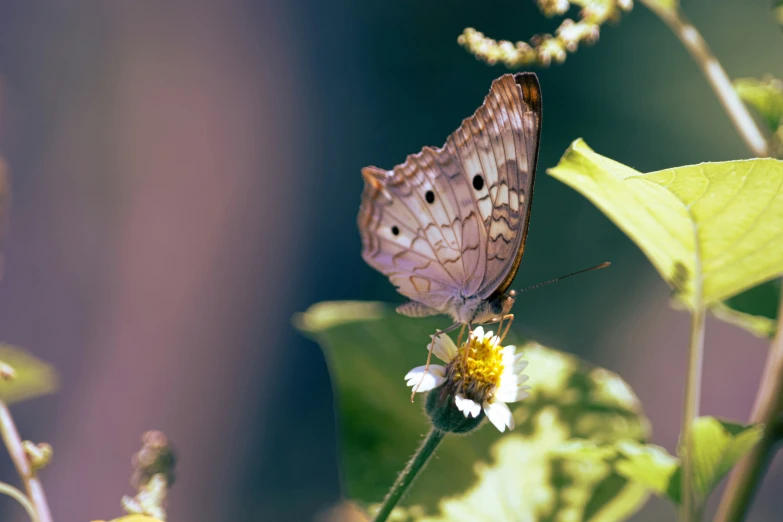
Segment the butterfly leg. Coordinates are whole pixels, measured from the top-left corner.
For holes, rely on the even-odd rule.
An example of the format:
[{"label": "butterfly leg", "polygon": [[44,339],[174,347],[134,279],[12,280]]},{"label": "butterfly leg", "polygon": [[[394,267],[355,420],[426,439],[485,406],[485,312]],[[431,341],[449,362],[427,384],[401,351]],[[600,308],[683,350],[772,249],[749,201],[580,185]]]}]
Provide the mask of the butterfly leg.
[{"label": "butterfly leg", "polygon": [[501,334],[501,329],[499,326],[498,330],[498,334],[500,335],[500,341],[501,345],[502,343],[509,332],[511,325],[512,324],[514,319],[514,315],[512,314],[508,314],[502,318],[501,317],[501,322],[503,318],[508,319],[508,323],[507,323],[505,331]]},{"label": "butterfly leg", "polygon": [[[463,353],[463,357],[462,366],[463,370],[467,372],[468,370],[469,349],[466,347]],[[473,331],[472,323],[467,323],[469,333]],[[464,387],[467,382],[467,379],[463,379],[463,393],[464,391]]]},{"label": "butterfly leg", "polygon": [[457,349],[458,347],[458,350],[462,343],[462,339],[464,334],[465,329],[467,325],[468,324],[462,324],[462,327],[458,336]]},{"label": "butterfly leg", "polygon": [[503,325],[503,321],[505,318],[505,316],[502,316],[498,319],[497,334],[500,338],[502,331]]},{"label": "butterfly leg", "polygon": [[428,353],[427,360],[425,366],[425,371],[420,381],[416,385],[413,389],[411,396],[411,402],[414,402],[415,393],[417,392],[420,385],[427,373],[428,372],[435,340],[439,335],[448,333],[463,325],[462,323],[456,323],[443,330],[436,330],[436,334],[432,338],[432,340],[428,348]]}]

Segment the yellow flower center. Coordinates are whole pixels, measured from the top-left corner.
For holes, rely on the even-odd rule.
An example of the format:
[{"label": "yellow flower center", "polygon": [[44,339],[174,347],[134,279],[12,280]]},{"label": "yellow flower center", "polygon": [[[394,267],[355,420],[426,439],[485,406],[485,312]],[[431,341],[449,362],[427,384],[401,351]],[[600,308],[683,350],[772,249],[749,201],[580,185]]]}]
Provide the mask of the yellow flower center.
[{"label": "yellow flower center", "polygon": [[459,348],[457,354],[447,367],[447,378],[456,393],[462,393],[468,398],[480,403],[491,398],[495,389],[499,384],[501,375],[504,369],[502,348],[497,341],[497,337],[475,337],[471,334],[467,341]]}]

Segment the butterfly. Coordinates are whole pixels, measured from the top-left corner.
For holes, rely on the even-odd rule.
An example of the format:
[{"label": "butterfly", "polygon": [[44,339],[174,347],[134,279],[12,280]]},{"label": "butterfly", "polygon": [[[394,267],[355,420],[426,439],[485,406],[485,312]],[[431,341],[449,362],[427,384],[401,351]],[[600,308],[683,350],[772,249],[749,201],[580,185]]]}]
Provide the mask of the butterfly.
[{"label": "butterfly", "polygon": [[497,322],[508,316],[517,294],[509,288],[518,270],[527,238],[541,130],[542,106],[540,85],[534,73],[505,74],[493,82],[483,104],[452,133],[441,148],[426,147],[389,171],[373,166],[363,168],[364,189],[358,218],[363,258],[368,264],[388,277],[400,293],[411,300],[396,309],[405,316],[420,317],[442,314],[451,316],[455,323],[435,335],[466,325]]}]

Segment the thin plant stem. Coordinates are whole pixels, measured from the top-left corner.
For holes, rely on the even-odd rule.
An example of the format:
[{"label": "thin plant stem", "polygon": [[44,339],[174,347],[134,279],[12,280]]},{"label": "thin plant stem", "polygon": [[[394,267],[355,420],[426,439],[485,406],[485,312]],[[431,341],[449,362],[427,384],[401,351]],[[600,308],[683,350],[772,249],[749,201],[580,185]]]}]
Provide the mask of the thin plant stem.
[{"label": "thin plant stem", "polygon": [[[774,453],[774,445],[781,440],[780,426],[774,426],[783,407],[783,302],[782,298],[779,312],[777,333],[770,352],[751,418],[751,422],[768,424],[764,436],[754,449],[737,467],[731,476],[715,518],[715,522],[739,522],[745,516],[757,487]],[[731,80],[697,29],[692,25],[678,8],[664,8],[654,0],[640,0],[673,31],[698,65],[749,150],[758,157],[767,157],[770,153],[770,146],[757,124],[733,87]],[[688,378],[683,416],[683,441],[685,452],[683,471],[681,518],[683,522],[689,522],[697,515],[694,509],[695,500],[691,489],[693,472],[689,456],[691,443],[690,436],[693,419],[698,416],[704,329],[704,312],[703,307],[693,312]],[[782,3],[778,1],[776,15],[780,13]]]},{"label": "thin plant stem", "polygon": [[373,520],[373,522],[382,522],[386,521],[391,512],[404,495],[418,474],[425,466],[437,447],[443,439],[446,433],[433,427],[428,434],[417,451],[410,460],[395,482],[384,500],[380,509]]},{"label": "thin plant stem", "polygon": [[777,331],[771,344],[763,374],[750,419],[751,423],[760,423],[765,425],[764,434],[759,442],[753,449],[737,466],[730,476],[728,483],[723,495],[715,518],[715,522],[732,522],[744,520],[763,477],[775,452],[775,447],[783,435],[781,431],[783,424],[780,417],[783,410],[783,291],[781,291],[781,299],[778,312]]},{"label": "thin plant stem", "polygon": [[[705,326],[705,311],[699,299],[696,307],[691,316],[691,332],[689,350],[688,372],[687,377],[685,399],[683,411],[681,449],[682,447],[683,467],[681,493],[682,501],[680,515],[681,522],[691,522],[697,519],[697,510],[696,501],[693,490],[693,475],[692,448],[693,444],[692,437],[693,420],[699,415]],[[697,287],[697,295],[701,295],[701,289]]]},{"label": "thin plant stem", "polygon": [[3,494],[13,498],[23,506],[32,522],[37,522],[38,518],[36,514],[35,509],[25,494],[17,488],[4,482],[0,482],[0,494]]},{"label": "thin plant stem", "polygon": [[52,518],[42,485],[31,465],[24,449],[20,436],[6,404],[0,400],[0,434],[4,443],[25,487],[28,498],[34,507],[38,522],[52,522]]},{"label": "thin plant stem", "polygon": [[662,21],[668,25],[691,55],[703,73],[728,115],[736,129],[751,152],[757,157],[766,157],[769,153],[769,147],[766,139],[755,121],[735,90],[729,77],[697,29],[687,19],[682,12],[677,9],[663,7],[655,0],[641,0],[641,2],[657,15]]}]

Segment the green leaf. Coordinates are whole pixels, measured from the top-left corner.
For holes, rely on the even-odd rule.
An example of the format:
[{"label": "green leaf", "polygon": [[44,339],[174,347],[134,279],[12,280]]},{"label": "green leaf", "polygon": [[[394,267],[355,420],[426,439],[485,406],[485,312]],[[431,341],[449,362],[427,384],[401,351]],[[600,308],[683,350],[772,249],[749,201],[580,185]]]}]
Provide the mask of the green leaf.
[{"label": "green leaf", "polygon": [[759,336],[772,338],[776,330],[777,317],[780,300],[781,280],[777,278],[740,293],[721,303],[717,303],[711,307],[711,311],[716,317],[744,328]]},{"label": "green leaf", "polygon": [[692,434],[693,440],[692,446],[694,450],[692,459],[694,471],[695,493],[704,500],[721,479],[725,476],[738,461],[753,448],[763,435],[763,428],[757,425],[745,426],[716,419],[712,417],[700,417],[694,421]]},{"label": "green leaf", "polygon": [[640,444],[634,441],[623,441],[617,445],[617,451],[620,456],[615,463],[615,468],[620,475],[646,487],[662,497],[668,497],[675,502],[679,502],[679,483],[672,480],[678,477],[679,462],[677,458],[672,456],[662,447],[649,444]]},{"label": "green leaf", "polygon": [[54,392],[59,384],[56,372],[52,367],[21,348],[5,344],[0,344],[0,363],[7,365],[13,370],[13,379],[0,379],[0,399],[7,404],[11,404]]},{"label": "green leaf", "polygon": [[734,86],[741,99],[748,105],[754,109],[763,119],[770,131],[776,131],[783,122],[783,82],[777,79],[771,78],[766,78],[762,80],[751,78],[743,78],[734,81]]},{"label": "green leaf", "polygon": [[701,281],[703,305],[711,305],[783,273],[783,160],[760,159],[691,165],[644,174],[596,153],[580,139],[572,144],[556,167],[548,170],[549,174],[577,190],[597,206],[640,247],[685,305],[692,309],[698,306],[697,287]]},{"label": "green leaf", "polygon": [[634,440],[622,440],[610,445],[599,445],[586,441],[569,442],[559,449],[558,453],[577,460],[581,460],[588,465],[593,466],[598,462],[604,461],[613,465],[615,470],[618,475],[650,491],[663,498],[667,498],[675,503],[679,503],[680,459],[670,455],[663,447],[650,444],[644,444]]},{"label": "green leaf", "polygon": [[[588,461],[590,465],[603,461],[613,464],[615,470],[618,475],[676,504],[680,504],[681,496],[682,467],[681,460],[671,455],[662,447],[631,440],[622,440],[613,444],[601,446],[589,443],[570,444],[560,451],[576,460]],[[744,455],[748,453],[763,435],[763,429],[759,426],[745,426],[708,417],[700,417],[694,421],[692,434],[693,444],[694,493],[699,504],[703,503],[718,483]]]},{"label": "green leaf", "polygon": [[[718,483],[744,455],[748,453],[763,435],[763,428],[757,425],[745,426],[716,419],[712,417],[700,417],[694,421],[692,430],[693,448],[694,492],[699,503],[703,503]],[[680,459],[670,455],[663,447],[631,441],[618,441],[610,447],[594,447],[584,446],[575,450],[571,450],[572,454],[595,460],[603,460],[613,463],[616,471],[619,475],[679,505],[681,498],[682,464]]]},{"label": "green leaf", "polygon": [[[459,520],[453,513],[471,513],[471,520],[486,521],[557,519],[565,513],[580,514],[579,521],[620,521],[639,509],[646,498],[645,490],[615,474],[610,464],[603,463],[585,468],[577,461],[553,451],[565,442],[578,437],[607,445],[619,439],[644,440],[649,429],[637,397],[619,376],[537,343],[525,343],[523,351],[529,363],[527,371],[532,396],[512,406],[518,428],[502,435],[488,422],[468,436],[447,436],[395,515],[428,521]],[[317,304],[293,320],[297,326],[321,345],[326,356],[335,391],[340,440],[343,484],[346,497],[368,506],[380,501],[429,428],[420,404],[411,405],[403,377],[411,368],[424,364],[430,335],[444,323],[436,318],[411,319],[395,314],[392,308],[377,303],[337,302]]]}]

